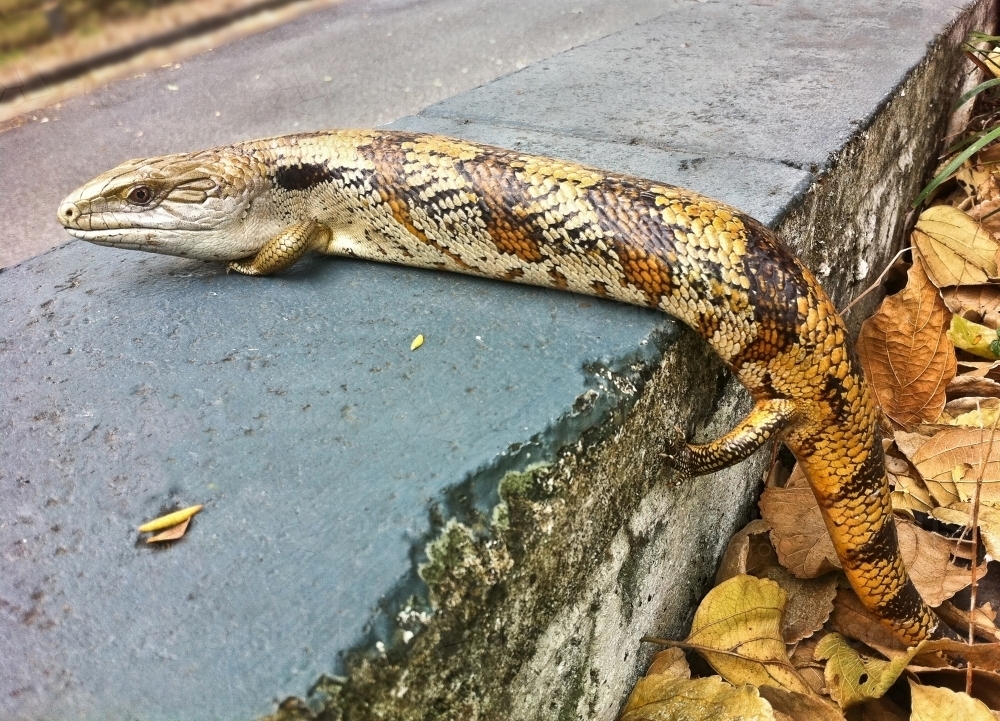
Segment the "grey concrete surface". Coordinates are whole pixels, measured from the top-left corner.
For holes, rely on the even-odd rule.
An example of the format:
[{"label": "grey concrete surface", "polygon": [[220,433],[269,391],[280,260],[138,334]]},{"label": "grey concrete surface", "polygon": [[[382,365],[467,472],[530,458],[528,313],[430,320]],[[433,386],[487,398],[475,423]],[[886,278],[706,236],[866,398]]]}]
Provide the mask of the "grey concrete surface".
[{"label": "grey concrete surface", "polygon": [[495,0],[353,0],[185,61],[176,69],[162,69],[31,114],[28,124],[0,134],[0,217],[3,221],[0,269],[66,242],[67,237],[54,221],[52,209],[69,189],[125,159],[191,150],[253,137],[332,127],[368,127],[383,124],[574,46],[596,39],[667,11],[676,0],[631,0],[626,4],[594,0],[499,1]]},{"label": "grey concrete surface", "polygon": [[[556,424],[572,402],[596,385],[584,364],[628,359],[665,319],[651,312],[556,293],[394,267],[316,259],[281,278],[257,283],[225,275],[217,265],[71,245],[2,274],[2,491],[4,507],[0,530],[0,631],[6,646],[0,662],[0,718],[246,718],[269,711],[272,698],[301,693],[323,672],[343,672],[339,653],[356,644],[381,597],[411,570],[411,552],[429,533],[428,505],[458,481],[501,460],[511,447]],[[136,527],[172,504],[207,506],[182,541],[162,550],[138,545]],[[411,353],[410,342],[421,333],[425,346]],[[659,356],[650,344],[647,362]]]},{"label": "grey concrete surface", "polygon": [[[545,459],[638,398],[634,380],[657,365],[675,324],[647,312],[569,295],[427,272],[316,258],[278,279],[227,277],[219,266],[71,243],[0,274],[0,394],[0,638],[0,718],[245,718],[268,712],[286,694],[303,695],[321,673],[343,673],[343,651],[373,639],[370,623],[420,586],[412,573],[440,506],[445,518],[461,504],[490,508],[500,472]],[[348,5],[64,105],[57,116],[0,134],[0,212],[5,242],[37,250],[58,242],[52,211],[66,190],[124,158],[201,147],[243,137],[329,126],[376,124],[477,84],[520,57],[528,68],[394,123],[569,157],[706,191],[774,224],[799,203],[855,128],[879,111],[964,2],[922,0],[872,10],[863,2],[699,3],[677,0],[619,8],[616,4],[382,3]],[[662,559],[671,588],[641,612],[603,587],[602,599],[629,608],[627,624],[584,596],[542,635],[549,644],[516,672],[545,682],[553,699],[563,686],[555,671],[565,629],[598,622],[603,645],[583,648],[606,661],[610,680],[599,714],[610,719],[636,661],[620,657],[670,600],[694,599],[707,575],[702,561]],[[703,532],[711,555],[747,506],[741,492],[714,507],[712,529],[689,529],[713,495],[706,481],[694,501],[661,485],[606,549],[591,549],[608,584],[629,588],[617,564],[665,543],[634,536],[636,527],[662,529],[656,514],[673,508],[689,541]],[[137,543],[135,526],[173,504],[207,503],[184,540],[158,552]],[[709,404],[718,389],[671,386],[660,374],[657,389]],[[587,718],[586,702],[569,699],[564,711]],[[553,58],[549,51],[617,32]],[[737,404],[729,393],[716,402],[730,415]],[[413,353],[408,344],[419,332],[428,342]],[[456,502],[455,487],[479,494]]]}]

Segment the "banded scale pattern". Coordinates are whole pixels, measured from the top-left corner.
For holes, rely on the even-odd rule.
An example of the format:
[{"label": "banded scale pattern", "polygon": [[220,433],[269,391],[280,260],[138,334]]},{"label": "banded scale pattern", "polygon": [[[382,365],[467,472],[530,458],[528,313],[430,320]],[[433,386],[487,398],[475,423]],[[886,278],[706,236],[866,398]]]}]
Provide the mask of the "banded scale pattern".
[{"label": "banded scale pattern", "polygon": [[687,190],[567,162],[432,135],[364,130],[308,133],[247,142],[208,151],[128,161],[72,193],[59,208],[59,219],[71,234],[96,243],[176,255],[229,261],[228,269],[250,275],[266,275],[285,269],[309,251],[451,271],[573,291],[658,309],[683,321],[705,338],[757,401],[754,409],[734,430],[710,444],[675,448],[674,461],[692,474],[706,473],[745,459],[770,438],[782,438],[804,467],[849,580],[866,606],[906,644],[952,633],[921,600],[900,561],[878,428],[878,408],[849,346],[845,326],[814,277],[767,228],[737,210]]}]

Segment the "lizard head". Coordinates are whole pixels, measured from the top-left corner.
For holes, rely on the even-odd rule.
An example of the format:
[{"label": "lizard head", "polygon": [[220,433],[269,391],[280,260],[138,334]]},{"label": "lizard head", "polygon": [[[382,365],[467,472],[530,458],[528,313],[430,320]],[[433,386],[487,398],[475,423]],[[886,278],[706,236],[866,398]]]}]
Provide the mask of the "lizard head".
[{"label": "lizard head", "polygon": [[256,193],[248,159],[234,150],[215,150],[127,161],[78,188],[61,203],[57,212],[58,220],[71,235],[97,244],[209,260],[232,260],[254,254],[261,244],[247,222],[248,210]]}]

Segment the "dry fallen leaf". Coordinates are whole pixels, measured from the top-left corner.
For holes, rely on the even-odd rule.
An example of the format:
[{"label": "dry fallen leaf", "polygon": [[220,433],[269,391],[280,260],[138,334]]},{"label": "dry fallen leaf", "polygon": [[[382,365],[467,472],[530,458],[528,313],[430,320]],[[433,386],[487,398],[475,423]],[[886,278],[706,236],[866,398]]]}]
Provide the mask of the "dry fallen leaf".
[{"label": "dry fallen leaf", "polygon": [[137,529],[141,532],[150,532],[159,530],[173,526],[189,519],[203,509],[204,505],[195,505],[165,515],[157,518],[142,525]]},{"label": "dry fallen leaf", "polygon": [[834,606],[829,625],[830,629],[846,637],[860,641],[888,658],[895,658],[905,653],[906,649],[894,635],[880,623],[878,619],[863,605],[851,588],[844,588],[839,590],[834,600]]},{"label": "dry fallen leaf", "polygon": [[840,634],[832,633],[823,638],[817,646],[815,653],[817,659],[828,659],[825,672],[826,682],[832,698],[844,709],[863,702],[868,699],[881,697],[895,681],[905,668],[916,649],[891,661],[862,657]]},{"label": "dry fallen leaf", "polygon": [[787,596],[786,606],[782,618],[781,631],[785,644],[791,644],[810,636],[822,627],[829,617],[833,609],[833,600],[837,593],[837,574],[828,574],[820,578],[808,579],[797,578],[780,565],[773,565],[761,569],[752,575],[776,581]]},{"label": "dry fallen leaf", "polygon": [[992,328],[1000,327],[1000,286],[992,285],[967,285],[942,289],[941,294],[942,298],[948,310],[969,320],[974,320]]},{"label": "dry fallen leaf", "polygon": [[[991,506],[981,505],[979,511],[978,519],[979,523],[979,536],[989,557],[993,559],[1000,559],[1000,509]],[[967,527],[971,526],[971,503],[958,503],[946,508],[937,508],[933,510],[932,515],[939,520]]]},{"label": "dry fallen leaf", "polygon": [[755,571],[778,563],[777,556],[768,539],[770,525],[764,520],[758,519],[752,521],[734,535],[730,540],[719,566],[715,581],[715,586],[734,576],[742,574],[756,575]]},{"label": "dry fallen leaf", "polygon": [[[985,671],[975,668],[973,672],[973,686],[971,695],[984,703],[991,709],[1000,710],[1000,674]],[[965,692],[967,669],[950,669],[917,670],[915,674],[924,685],[947,688],[954,691]],[[956,717],[950,721],[965,721],[960,717]]]},{"label": "dry fallen leaf", "polygon": [[[904,519],[897,519],[896,525],[901,557],[913,582],[921,596],[930,606],[936,607],[962,589],[968,586],[971,581],[971,570],[950,563],[954,542],[935,533],[929,532],[912,522]],[[986,574],[986,566],[982,565],[977,570],[977,579]]]},{"label": "dry fallen leaf", "polygon": [[786,601],[785,595],[776,582],[742,575],[730,579],[709,591],[695,613],[690,634],[687,639],[720,675],[731,683],[775,686],[810,695],[811,690],[790,663],[780,629],[781,619]]},{"label": "dry fallen leaf", "polygon": [[982,503],[1000,507],[1000,431],[996,434],[993,445],[988,449],[991,429],[955,427],[938,432],[915,452],[910,460],[921,474],[925,483],[939,505],[948,506],[959,501],[969,501],[974,493],[983,457],[990,452],[982,477],[983,481],[980,498]]},{"label": "dry fallen leaf", "polygon": [[187,518],[180,523],[169,528],[156,535],[145,540],[147,544],[176,540],[180,538],[185,534],[191,519]]},{"label": "dry fallen leaf", "polygon": [[937,205],[926,209],[921,213],[911,237],[913,242],[926,266],[927,274],[936,287],[978,284],[997,277],[997,244],[978,222],[959,209],[946,205]]},{"label": "dry fallen leaf", "polygon": [[830,704],[816,697],[765,685],[759,688],[760,695],[768,701],[777,715],[783,715],[792,721],[845,721],[844,715]]},{"label": "dry fallen leaf", "polygon": [[911,469],[910,463],[887,452],[885,457],[887,475],[893,489],[891,495],[893,510],[928,512],[933,508],[932,500],[929,492],[915,470]]},{"label": "dry fallen leaf", "polygon": [[955,347],[977,356],[996,361],[1000,347],[1000,336],[996,330],[983,325],[966,320],[958,315],[953,314],[947,334],[948,339],[953,343]]},{"label": "dry fallen leaf", "polygon": [[996,682],[997,700],[1000,701],[1000,676],[994,672],[1000,671],[1000,642],[994,643],[979,643],[970,646],[964,642],[947,639],[932,640],[921,643],[915,658],[927,653],[942,651],[953,657],[961,657],[971,664],[979,671],[993,673],[992,680]]},{"label": "dry fallen leaf", "polygon": [[984,703],[963,693],[944,688],[916,684],[911,679],[910,683],[911,697],[911,721],[954,721],[958,719],[965,721],[997,721],[995,717]]},{"label": "dry fallen leaf", "polygon": [[806,483],[800,468],[797,464],[785,488],[770,487],[764,490],[759,503],[762,518],[771,525],[771,540],[781,564],[799,578],[814,578],[833,570],[839,570],[841,566],[812,490]]},{"label": "dry fallen leaf", "polygon": [[929,281],[920,263],[915,263],[908,272],[908,281],[904,290],[885,299],[877,312],[863,323],[857,345],[864,370],[886,415],[905,427],[935,420],[943,410],[946,400],[945,389],[955,374],[956,362],[954,349],[946,337],[948,312],[936,289]]},{"label": "dry fallen leaf", "polygon": [[795,644],[794,649],[789,656],[790,661],[799,674],[816,695],[821,695],[825,694],[824,664],[815,660],[814,655],[815,647],[826,633],[821,631],[816,634]]},{"label": "dry fallen leaf", "polygon": [[638,681],[618,721],[776,721],[770,704],[760,696],[757,689],[750,685],[735,687],[716,676],[697,679],[680,679],[656,675],[644,677]]},{"label": "dry fallen leaf", "polygon": [[1000,383],[991,378],[983,377],[971,374],[961,374],[955,376],[949,384],[946,390],[949,397],[955,399],[946,404],[946,411],[949,404],[959,401],[968,400],[958,396],[977,396],[995,401],[1000,397]]},{"label": "dry fallen leaf", "polygon": [[655,654],[646,674],[648,676],[656,675],[673,678],[690,678],[691,672],[683,650],[679,648],[667,648]]}]

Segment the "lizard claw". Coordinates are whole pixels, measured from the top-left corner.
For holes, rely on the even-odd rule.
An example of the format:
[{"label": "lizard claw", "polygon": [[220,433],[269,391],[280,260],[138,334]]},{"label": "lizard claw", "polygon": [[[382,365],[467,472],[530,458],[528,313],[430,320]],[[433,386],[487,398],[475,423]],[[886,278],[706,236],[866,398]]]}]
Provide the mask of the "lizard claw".
[{"label": "lizard claw", "polygon": [[668,439],[665,449],[659,456],[665,460],[667,466],[681,473],[688,471],[688,459],[689,451],[685,433],[681,427],[675,425],[673,431],[672,436]]}]

